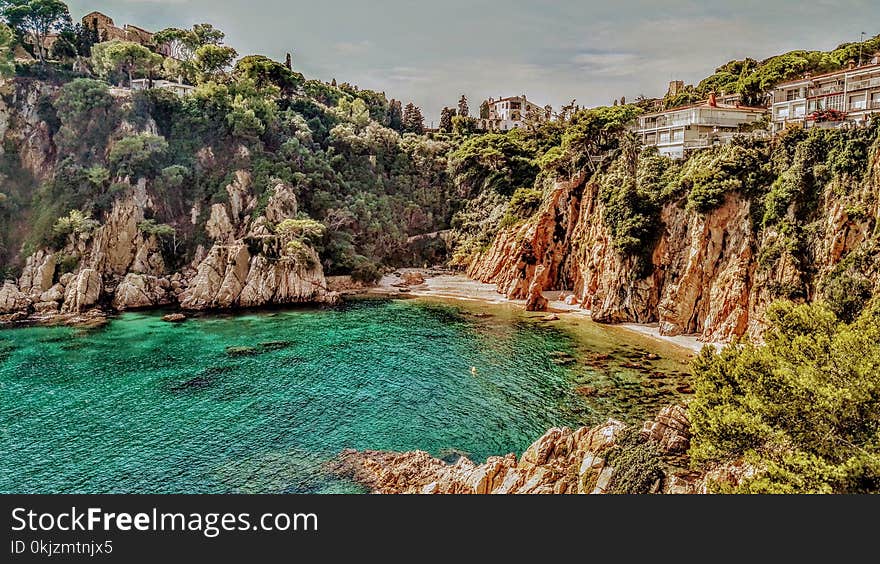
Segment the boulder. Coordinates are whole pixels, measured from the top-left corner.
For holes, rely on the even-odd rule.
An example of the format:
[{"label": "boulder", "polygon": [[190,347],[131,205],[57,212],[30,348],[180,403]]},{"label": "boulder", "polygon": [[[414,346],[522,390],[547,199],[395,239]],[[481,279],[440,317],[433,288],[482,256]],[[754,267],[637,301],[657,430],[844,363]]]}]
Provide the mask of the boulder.
[{"label": "boulder", "polygon": [[168,284],[167,280],[153,276],[133,273],[129,273],[117,287],[114,295],[113,304],[114,308],[121,311],[128,309],[133,309],[151,307],[168,303],[167,292],[165,288]]},{"label": "boulder", "polygon": [[46,291],[42,293],[40,297],[40,301],[44,302],[48,302],[52,301],[57,302],[63,301],[65,293],[65,287],[59,283],[54,285]]},{"label": "boulder", "polygon": [[676,454],[686,452],[690,445],[691,434],[690,429],[690,423],[686,408],[680,405],[673,405],[663,408],[654,420],[645,422],[641,434],[647,439],[655,442],[662,451],[668,454]]},{"label": "boulder", "polygon": [[163,321],[173,323],[177,323],[185,321],[188,317],[182,313],[172,313],[163,316],[162,319]]},{"label": "boulder", "polygon": [[19,282],[19,287],[21,291],[34,299],[38,299],[41,295],[52,287],[56,266],[56,258],[54,254],[44,250],[39,250],[27,258]]},{"label": "boulder", "polygon": [[101,295],[103,285],[101,275],[94,269],[84,269],[74,278],[66,288],[64,304],[61,309],[62,313],[80,313],[97,303]]},{"label": "boulder", "polygon": [[20,291],[14,283],[7,281],[0,289],[0,314],[8,314],[18,312],[26,311],[30,305],[31,301],[26,294]]},{"label": "boulder", "polygon": [[546,268],[542,265],[537,268],[535,274],[527,292],[526,303],[525,307],[526,311],[546,311],[550,302],[542,294],[546,280]]}]

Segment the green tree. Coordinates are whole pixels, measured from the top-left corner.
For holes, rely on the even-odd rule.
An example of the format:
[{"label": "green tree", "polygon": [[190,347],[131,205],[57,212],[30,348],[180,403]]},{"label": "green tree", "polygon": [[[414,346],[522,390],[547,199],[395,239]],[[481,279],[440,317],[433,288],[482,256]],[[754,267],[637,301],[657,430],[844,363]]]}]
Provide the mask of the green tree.
[{"label": "green tree", "polygon": [[458,113],[457,115],[465,117],[470,117],[470,110],[469,110],[467,97],[463,93],[458,103]]},{"label": "green tree", "polygon": [[237,56],[236,50],[231,47],[209,43],[198,48],[195,52],[193,58],[193,65],[198,77],[199,82],[207,82],[215,79],[222,74],[230,67]]},{"label": "green tree", "polygon": [[444,107],[441,112],[439,124],[439,131],[446,133],[452,133],[452,119],[454,115],[454,110],[447,107]]},{"label": "green tree", "polygon": [[399,132],[403,132],[403,110],[401,102],[393,98],[389,103],[388,118],[388,127]]},{"label": "green tree", "polygon": [[403,114],[403,131],[420,135],[424,133],[424,119],[421,110],[411,102],[406,105]]},{"label": "green tree", "polygon": [[488,101],[483,101],[480,106],[480,119],[489,119],[490,109]]},{"label": "green tree", "polygon": [[260,55],[245,56],[235,64],[233,75],[238,79],[249,79],[261,90],[271,87],[277,87],[283,93],[288,95],[294,93],[303,83],[303,76],[292,71],[282,64]]},{"label": "green tree", "polygon": [[116,142],[110,151],[109,156],[110,165],[117,176],[148,177],[153,177],[161,170],[161,166],[168,149],[168,142],[162,137],[147,133],[142,133],[123,138]]},{"label": "green tree", "polygon": [[0,77],[6,77],[11,76],[15,73],[14,58],[14,48],[15,40],[14,33],[11,28],[4,24],[0,23]]},{"label": "green tree", "polygon": [[41,63],[45,61],[46,54],[45,41],[50,33],[59,32],[71,26],[71,19],[67,5],[60,0],[0,0],[0,13],[10,27],[22,37],[27,37]]},{"label": "green tree", "polygon": [[476,118],[458,115],[452,118],[452,130],[455,135],[470,135],[476,133],[477,129],[478,121]]},{"label": "green tree", "polygon": [[106,78],[123,75],[127,77],[130,86],[135,72],[153,70],[161,65],[162,57],[136,42],[114,40],[97,44],[92,47],[92,63],[99,75]]},{"label": "green tree", "polygon": [[694,464],[743,458],[757,470],[754,476],[746,478],[735,491],[754,493],[880,493],[880,367],[880,305],[876,301],[852,324],[841,323],[825,304],[799,305],[780,301],[767,312],[770,327],[764,336],[765,344],[735,343],[716,353],[708,346],[693,363],[695,396],[689,406],[693,435],[690,452]]}]

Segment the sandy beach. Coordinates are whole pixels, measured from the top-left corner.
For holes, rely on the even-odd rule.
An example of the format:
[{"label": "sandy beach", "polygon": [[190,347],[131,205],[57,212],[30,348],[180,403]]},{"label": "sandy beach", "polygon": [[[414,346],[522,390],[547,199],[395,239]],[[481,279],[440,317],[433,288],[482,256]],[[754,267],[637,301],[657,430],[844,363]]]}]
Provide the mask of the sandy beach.
[{"label": "sandy beach", "polygon": [[[373,292],[385,295],[403,294],[416,297],[429,297],[495,304],[510,304],[524,306],[526,300],[511,300],[497,292],[496,285],[482,283],[457,274],[436,274],[415,269],[411,270],[423,275],[426,281],[422,284],[406,287],[402,293],[400,285],[402,278],[396,275],[410,270],[405,269],[383,277]],[[701,341],[694,335],[665,336],[660,334],[659,324],[623,323],[614,326],[698,353],[707,345],[719,347],[719,343],[708,343]],[[548,291],[543,294],[549,301],[549,313],[590,319],[590,311],[579,306],[566,304],[562,299],[564,292],[556,291]]]}]

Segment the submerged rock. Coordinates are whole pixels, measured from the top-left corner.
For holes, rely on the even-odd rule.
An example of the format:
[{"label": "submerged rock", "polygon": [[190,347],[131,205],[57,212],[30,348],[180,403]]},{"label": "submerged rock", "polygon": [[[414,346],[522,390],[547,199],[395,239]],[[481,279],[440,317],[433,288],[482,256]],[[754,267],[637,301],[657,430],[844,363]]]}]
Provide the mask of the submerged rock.
[{"label": "submerged rock", "polygon": [[177,312],[179,313],[173,313],[162,316],[162,320],[166,322],[177,323],[185,321],[188,318],[185,314]]}]

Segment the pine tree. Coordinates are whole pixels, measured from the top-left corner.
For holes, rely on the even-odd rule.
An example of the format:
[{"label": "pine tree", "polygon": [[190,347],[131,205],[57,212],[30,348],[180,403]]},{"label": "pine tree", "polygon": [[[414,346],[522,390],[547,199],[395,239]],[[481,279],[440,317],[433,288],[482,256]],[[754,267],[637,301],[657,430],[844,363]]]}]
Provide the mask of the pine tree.
[{"label": "pine tree", "polygon": [[403,110],[401,102],[393,98],[389,103],[388,118],[388,127],[399,132],[403,132],[403,127],[404,123],[403,116]]},{"label": "pine tree", "polygon": [[458,103],[458,116],[469,117],[469,109],[467,97],[463,93]]},{"label": "pine tree", "polygon": [[452,119],[455,113],[455,111],[445,106],[441,112],[439,127],[441,132],[449,133],[452,132]]},{"label": "pine tree", "polygon": [[424,119],[421,110],[411,102],[405,106],[403,117],[403,128],[404,132],[414,133],[420,135],[424,133]]}]

